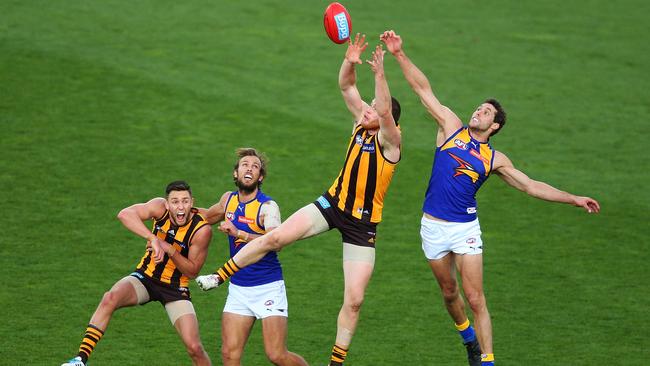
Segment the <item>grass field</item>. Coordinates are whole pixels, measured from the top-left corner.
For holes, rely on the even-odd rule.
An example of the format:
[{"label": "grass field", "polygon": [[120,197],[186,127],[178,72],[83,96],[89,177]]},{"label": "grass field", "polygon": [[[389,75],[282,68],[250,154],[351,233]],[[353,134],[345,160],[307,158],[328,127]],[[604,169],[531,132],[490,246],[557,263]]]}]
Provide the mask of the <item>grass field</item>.
[{"label": "grass field", "polygon": [[[256,146],[272,158],[264,190],[279,202],[284,217],[317,197],[330,185],[341,166],[352,122],[338,92],[337,73],[346,47],[332,44],[323,32],[322,13],[328,1],[67,1],[0,1],[0,198],[6,209],[0,248],[0,265],[5,282],[1,289],[0,364],[58,365],[75,353],[86,325],[104,291],[136,266],[145,244],[119,224],[115,214],[123,207],[161,195],[167,182],[177,179],[189,180],[199,206],[211,205],[225,190],[232,189],[231,172],[235,147]],[[344,2],[353,17],[353,31],[371,34],[371,46],[380,32],[392,28],[404,37],[404,49],[430,79],[439,99],[466,120],[477,104],[491,95],[501,100],[510,117],[507,125],[491,144],[532,177],[574,193],[598,198],[602,206],[601,215],[588,215],[576,208],[534,200],[492,177],[478,195],[485,246],[485,286],[493,322],[495,354],[499,365],[647,365],[650,361],[650,288],[647,283],[650,246],[647,148],[650,74],[649,5],[644,1],[412,1],[360,0]],[[420,206],[430,170],[436,127],[402,77],[396,62],[388,57],[386,70],[392,94],[402,101],[403,156],[387,198],[378,241],[377,264],[346,365],[464,365],[464,350],[439,297],[439,292],[419,247]],[[290,302],[289,347],[315,365],[325,365],[332,345],[342,293],[340,237],[332,232],[284,249],[281,255]],[[89,365],[187,365],[190,361],[159,304],[118,311],[91,359]],[[201,337],[216,366],[220,364],[220,315],[226,291],[203,293],[193,284],[193,299],[201,325]],[[246,350],[244,365],[266,365],[260,330],[256,327]],[[226,240],[216,235],[203,273],[210,271],[227,257]],[[369,68],[358,67],[361,94],[371,99],[374,86]]]}]

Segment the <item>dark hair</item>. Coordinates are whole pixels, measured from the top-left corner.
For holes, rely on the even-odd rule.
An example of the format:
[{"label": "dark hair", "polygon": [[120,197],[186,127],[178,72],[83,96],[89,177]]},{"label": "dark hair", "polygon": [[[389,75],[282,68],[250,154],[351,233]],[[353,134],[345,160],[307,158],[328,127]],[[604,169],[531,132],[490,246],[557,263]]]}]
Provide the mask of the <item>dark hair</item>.
[{"label": "dark hair", "polygon": [[391,108],[393,119],[394,117],[395,124],[398,124],[398,122],[400,118],[401,112],[401,108],[400,104],[396,98],[392,97],[391,98]]},{"label": "dark hair", "polygon": [[[238,169],[240,160],[244,157],[249,156],[254,156],[259,158],[261,163],[260,170],[260,176],[266,177],[266,167],[268,160],[265,155],[258,151],[254,148],[238,148],[236,150],[237,160],[233,167],[235,171]],[[236,178],[233,178],[236,184]],[[258,183],[261,185],[261,182]]]},{"label": "dark hair", "polygon": [[177,180],[179,181],[174,181],[168,184],[166,188],[166,196],[170,196],[168,195],[173,191],[187,191],[192,195],[191,189],[188,183],[182,180]]},{"label": "dark hair", "polygon": [[502,106],[501,105],[496,99],[492,98],[485,100],[484,104],[485,103],[488,103],[492,105],[497,111],[496,115],[494,117],[494,122],[498,124],[499,124],[499,128],[496,130],[492,132],[490,136],[496,135],[506,123],[506,113]]}]

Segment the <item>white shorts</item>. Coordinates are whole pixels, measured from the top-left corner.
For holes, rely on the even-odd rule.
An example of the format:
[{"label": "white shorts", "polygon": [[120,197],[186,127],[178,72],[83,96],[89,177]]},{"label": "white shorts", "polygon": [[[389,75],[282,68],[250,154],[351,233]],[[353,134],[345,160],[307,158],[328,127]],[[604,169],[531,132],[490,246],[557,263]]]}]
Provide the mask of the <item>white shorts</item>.
[{"label": "white shorts", "polygon": [[262,285],[249,287],[239,286],[230,283],[228,295],[223,312],[225,312],[254,317],[258,319],[263,319],[270,316],[281,316],[288,317],[288,304],[284,282],[282,279],[274,282]]},{"label": "white shorts", "polygon": [[481,232],[478,219],[467,223],[448,222],[433,220],[423,216],[421,220],[421,230],[422,248],[428,260],[432,260],[439,259],[451,252],[458,254],[482,254],[482,248]]}]

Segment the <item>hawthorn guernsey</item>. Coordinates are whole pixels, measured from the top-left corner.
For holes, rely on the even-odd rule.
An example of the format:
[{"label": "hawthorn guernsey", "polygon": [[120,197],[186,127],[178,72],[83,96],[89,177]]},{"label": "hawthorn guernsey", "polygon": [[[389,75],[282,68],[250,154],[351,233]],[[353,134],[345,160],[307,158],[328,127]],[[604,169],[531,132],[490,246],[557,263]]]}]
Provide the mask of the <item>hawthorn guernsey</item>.
[{"label": "hawthorn guernsey", "polygon": [[349,39],[352,29],[352,24],[350,16],[344,6],[337,2],[332,2],[326,9],[324,15],[324,25],[327,35],[334,43],[341,44],[345,42]]}]

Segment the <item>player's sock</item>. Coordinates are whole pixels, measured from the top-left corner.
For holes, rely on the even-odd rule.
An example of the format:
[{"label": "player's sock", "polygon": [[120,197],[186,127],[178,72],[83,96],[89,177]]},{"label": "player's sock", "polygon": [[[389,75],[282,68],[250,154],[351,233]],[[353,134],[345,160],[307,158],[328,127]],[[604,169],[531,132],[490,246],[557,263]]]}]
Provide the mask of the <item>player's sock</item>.
[{"label": "player's sock", "polygon": [[482,354],[481,359],[481,366],[494,366],[494,354],[492,353],[488,353],[490,354]]},{"label": "player's sock", "polygon": [[332,353],[330,361],[329,366],[342,366],[345,359],[347,355],[348,349],[345,349],[335,344],[333,347]]},{"label": "player's sock", "polygon": [[105,332],[100,329],[92,324],[88,324],[84,337],[80,345],[79,350],[78,356],[80,356],[85,364],[93,351],[96,345],[102,337]]},{"label": "player's sock", "polygon": [[223,266],[216,271],[216,272],[220,278],[220,284],[224,282],[233,275],[240,269],[235,263],[233,259],[231,258],[230,260],[226,262]]},{"label": "player's sock", "polygon": [[456,328],[461,336],[464,344],[470,343],[476,339],[476,335],[474,329],[470,324],[470,322],[468,318],[464,323],[460,324],[455,324]]}]

